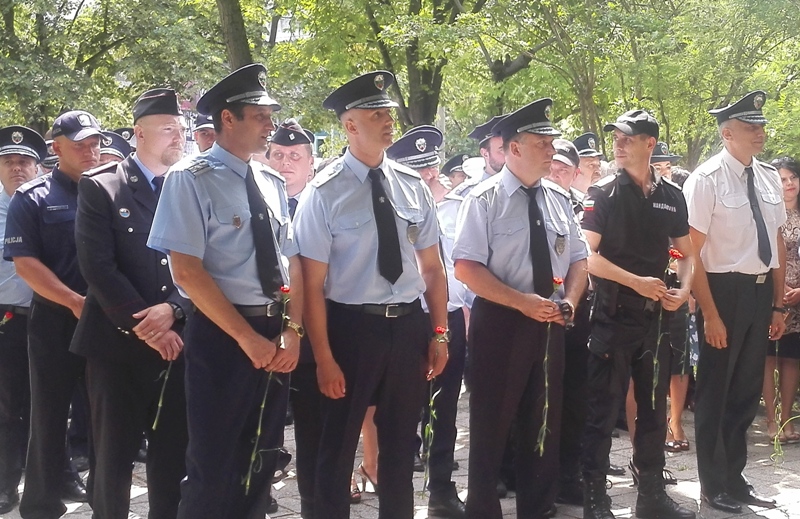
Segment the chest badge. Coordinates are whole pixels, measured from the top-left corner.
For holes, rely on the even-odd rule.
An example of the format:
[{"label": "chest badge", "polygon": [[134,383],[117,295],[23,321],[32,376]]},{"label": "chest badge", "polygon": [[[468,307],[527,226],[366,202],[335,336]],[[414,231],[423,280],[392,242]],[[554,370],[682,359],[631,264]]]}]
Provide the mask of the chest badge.
[{"label": "chest badge", "polygon": [[236,227],[237,229],[241,228],[242,224],[242,220],[240,216],[238,215],[234,215],[233,218],[232,222],[235,228]]},{"label": "chest badge", "polygon": [[555,243],[555,250],[556,254],[560,256],[564,253],[566,244],[566,237],[562,235],[558,235],[556,238]]},{"label": "chest badge", "polygon": [[417,242],[420,232],[419,226],[416,224],[409,224],[407,231],[407,236],[409,241],[413,246]]},{"label": "chest badge", "polygon": [[130,177],[130,181],[134,183],[138,182],[138,176],[134,175],[133,175],[131,176]]},{"label": "chest badge", "polygon": [[120,216],[123,218],[128,218],[130,215],[131,214],[129,209],[125,208],[120,208],[119,211]]}]

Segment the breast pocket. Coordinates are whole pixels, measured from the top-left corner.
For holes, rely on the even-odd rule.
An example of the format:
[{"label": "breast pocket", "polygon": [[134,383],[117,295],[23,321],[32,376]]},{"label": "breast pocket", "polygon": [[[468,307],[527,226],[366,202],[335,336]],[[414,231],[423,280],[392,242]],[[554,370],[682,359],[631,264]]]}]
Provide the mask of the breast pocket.
[{"label": "breast pocket", "polygon": [[238,228],[243,226],[251,217],[249,206],[241,205],[236,205],[215,209],[214,214],[220,225],[227,226],[229,225]]},{"label": "breast pocket", "polygon": [[749,204],[749,200],[745,194],[734,194],[721,197],[721,204],[724,209],[724,218],[726,225],[740,227],[748,225],[753,219],[752,211]]},{"label": "breast pocket", "polygon": [[784,209],[781,204],[782,200],[781,196],[774,193],[762,193],[760,195],[762,201],[763,215],[766,222],[776,224],[779,220]]},{"label": "breast pocket", "polygon": [[333,237],[335,242],[334,247],[339,250],[344,251],[357,247],[363,238],[367,238],[373,235],[377,236],[373,221],[373,215],[371,211],[365,209],[340,215],[336,220],[332,228]]},{"label": "breast pocket", "polygon": [[76,214],[76,210],[72,208],[64,208],[66,209],[52,210],[46,210],[43,215],[43,221],[47,224],[74,224]]}]

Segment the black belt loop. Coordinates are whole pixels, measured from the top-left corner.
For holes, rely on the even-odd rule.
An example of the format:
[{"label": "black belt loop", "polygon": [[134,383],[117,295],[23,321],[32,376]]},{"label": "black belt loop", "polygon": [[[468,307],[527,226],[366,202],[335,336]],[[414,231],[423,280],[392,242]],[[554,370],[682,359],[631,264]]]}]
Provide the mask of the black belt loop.
[{"label": "black belt loop", "polygon": [[395,318],[407,315],[417,310],[421,310],[421,304],[419,299],[409,303],[383,304],[347,304],[331,301],[331,303],[346,309],[368,314],[382,316],[388,318]]},{"label": "black belt loop", "polygon": [[26,315],[26,317],[29,313],[29,308],[20,306],[10,305],[0,305],[0,312],[4,313],[9,312],[13,314]]}]

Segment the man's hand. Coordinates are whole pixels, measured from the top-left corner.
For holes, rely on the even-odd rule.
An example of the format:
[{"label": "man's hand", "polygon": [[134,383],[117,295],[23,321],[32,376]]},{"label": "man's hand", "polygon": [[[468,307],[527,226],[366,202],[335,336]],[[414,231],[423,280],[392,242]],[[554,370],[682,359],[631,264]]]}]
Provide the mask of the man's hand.
[{"label": "man's hand", "polygon": [[69,307],[73,314],[77,319],[81,319],[80,318],[85,301],[85,297],[77,294],[72,298],[71,304],[69,306]]},{"label": "man's hand", "polygon": [[172,306],[167,303],[161,303],[147,308],[132,315],[136,319],[143,319],[131,330],[136,334],[138,338],[144,341],[158,340],[163,335],[171,328],[174,322],[174,315]]},{"label": "man's hand", "polygon": [[785,316],[783,313],[777,312],[772,312],[772,318],[769,330],[769,340],[777,340],[781,338],[786,329]]},{"label": "man's hand", "polygon": [[519,310],[528,317],[541,322],[555,321],[561,318],[561,314],[560,309],[557,303],[548,299],[543,298],[537,294],[523,294],[525,302],[524,306]]},{"label": "man's hand", "polygon": [[259,334],[255,333],[252,337],[239,342],[239,346],[248,356],[256,369],[263,369],[268,366],[276,354],[276,346],[275,344]]},{"label": "man's hand", "polygon": [[177,359],[183,348],[183,342],[180,336],[175,332],[169,329],[167,332],[162,334],[156,339],[145,341],[147,345],[159,352],[163,359],[167,361],[172,361]]},{"label": "man's hand", "polygon": [[429,343],[428,356],[428,363],[427,380],[431,380],[440,374],[444,369],[448,359],[448,342],[439,342],[434,338],[432,338]]},{"label": "man's hand", "polygon": [[783,300],[783,304],[788,307],[795,306],[800,303],[800,288],[796,288],[794,289],[787,287]]},{"label": "man's hand", "polygon": [[690,291],[685,289],[669,289],[661,299],[660,299],[663,309],[669,311],[677,311],[681,306],[689,297]]},{"label": "man's hand", "polygon": [[651,277],[638,277],[632,287],[634,290],[642,296],[652,300],[657,301],[664,297],[667,292],[667,288],[663,280]]},{"label": "man's hand", "polygon": [[723,349],[727,347],[727,332],[724,324],[719,316],[708,318],[704,314],[704,329],[706,342],[711,346],[718,349]]},{"label": "man's hand", "polygon": [[298,362],[300,350],[300,338],[294,330],[285,330],[279,339],[279,346],[274,357],[265,370],[281,373],[287,373],[294,370]]},{"label": "man's hand", "polygon": [[333,399],[344,398],[346,390],[345,379],[343,373],[333,358],[317,363],[317,375],[318,383],[321,393],[327,397]]}]

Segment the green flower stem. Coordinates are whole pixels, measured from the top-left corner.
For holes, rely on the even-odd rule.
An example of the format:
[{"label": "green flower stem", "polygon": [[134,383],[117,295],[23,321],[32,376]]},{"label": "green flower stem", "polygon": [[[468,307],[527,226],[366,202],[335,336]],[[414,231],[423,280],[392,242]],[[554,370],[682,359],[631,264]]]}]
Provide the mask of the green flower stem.
[{"label": "green flower stem", "polygon": [[429,454],[425,457],[423,480],[423,495],[426,493],[429,477],[429,468],[431,447],[434,436],[434,421],[436,420],[435,401],[441,391],[441,387],[435,392],[433,392],[435,378],[429,382],[428,420],[424,430],[424,434],[426,447],[426,452]]},{"label": "green flower stem", "polygon": [[273,372],[269,372],[267,383],[260,407],[257,429],[253,447],[250,458],[250,463],[244,483],[245,489],[245,495],[249,494],[251,484],[255,466],[259,451],[259,442],[262,432],[262,422],[268,393],[271,382],[273,378]]},{"label": "green flower stem", "polygon": [[542,457],[544,452],[544,445],[547,432],[547,422],[549,407],[549,372],[548,368],[549,362],[549,350],[551,335],[551,329],[552,323],[548,322],[547,329],[545,354],[543,364],[543,369],[545,377],[545,400],[543,408],[542,417],[543,422],[538,433],[536,448],[539,452],[540,457]]},{"label": "green flower stem", "polygon": [[162,385],[157,406],[157,410],[156,415],[154,421],[152,425],[152,430],[155,431],[157,427],[161,412],[163,404],[164,396],[169,376],[174,361],[170,361],[166,370],[162,374],[164,379]]}]

